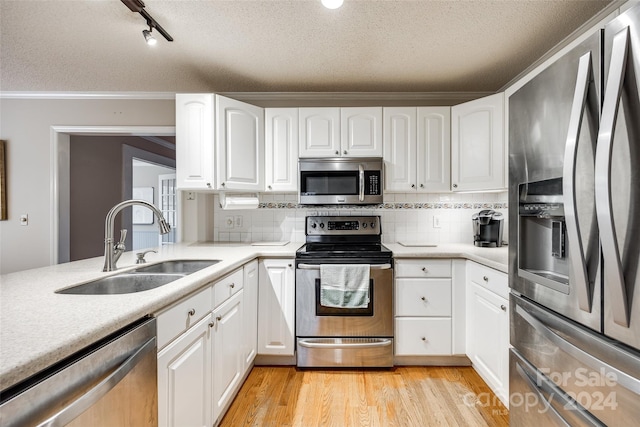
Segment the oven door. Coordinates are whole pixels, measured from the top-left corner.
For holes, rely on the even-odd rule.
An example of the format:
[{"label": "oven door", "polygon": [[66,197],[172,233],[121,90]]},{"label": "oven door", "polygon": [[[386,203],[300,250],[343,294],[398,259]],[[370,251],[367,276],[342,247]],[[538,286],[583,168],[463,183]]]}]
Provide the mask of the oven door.
[{"label": "oven door", "polygon": [[[325,367],[329,366],[356,367],[362,366],[379,367],[393,366],[393,271],[391,263],[370,264],[370,274],[369,305],[364,308],[343,308],[325,307],[320,304],[320,264],[305,260],[297,262],[296,275],[296,315],[297,365],[301,367]],[[345,260],[334,260],[335,264]]]},{"label": "oven door", "polygon": [[299,163],[299,203],[304,204],[375,204],[382,203],[382,161],[378,159],[301,159]]}]

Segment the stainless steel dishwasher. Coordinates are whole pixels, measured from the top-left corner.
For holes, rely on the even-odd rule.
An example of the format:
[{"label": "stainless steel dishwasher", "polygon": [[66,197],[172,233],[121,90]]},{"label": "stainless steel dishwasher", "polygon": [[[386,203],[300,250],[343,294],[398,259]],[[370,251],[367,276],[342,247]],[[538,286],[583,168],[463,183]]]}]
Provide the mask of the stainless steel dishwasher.
[{"label": "stainless steel dishwasher", "polygon": [[4,427],[23,426],[157,426],[157,396],[156,319],[144,318],[126,327],[104,339],[24,381],[0,392],[0,425]]}]

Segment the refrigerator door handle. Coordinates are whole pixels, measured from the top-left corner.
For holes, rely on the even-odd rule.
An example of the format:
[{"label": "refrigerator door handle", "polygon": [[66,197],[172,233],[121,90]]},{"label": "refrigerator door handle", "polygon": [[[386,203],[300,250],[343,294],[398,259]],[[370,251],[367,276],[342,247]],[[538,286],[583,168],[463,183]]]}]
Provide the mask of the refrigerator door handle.
[{"label": "refrigerator door handle", "polygon": [[595,165],[595,182],[596,212],[600,233],[601,242],[604,259],[604,283],[608,288],[607,297],[611,299],[613,319],[615,323],[624,327],[629,327],[629,305],[618,243],[616,238],[611,189],[612,148],[619,105],[625,73],[629,46],[629,28],[628,27],[615,35],[612,46],[610,67],[605,92],[596,150]]},{"label": "refrigerator door handle", "polygon": [[587,312],[591,312],[592,306],[592,297],[590,293],[589,279],[586,267],[585,255],[577,215],[575,181],[578,141],[586,104],[589,84],[593,77],[592,68],[592,54],[589,52],[580,57],[575,90],[571,110],[564,158],[563,173],[563,186],[565,219],[566,229],[569,241],[573,244],[569,245],[569,258],[577,293],[577,297],[580,309]]},{"label": "refrigerator door handle", "polygon": [[[551,403],[554,400],[558,401],[559,405],[566,410],[571,411],[580,418],[584,425],[597,426],[603,426],[603,424],[591,417],[587,415],[586,411],[578,407],[574,400],[569,398],[552,382],[543,375],[535,372],[536,379],[532,378],[526,368],[521,365],[519,361],[516,361],[516,370],[519,375],[536,394],[539,400],[544,405],[545,410],[549,411],[560,424],[566,426],[571,426],[566,420]],[[550,395],[547,398],[544,393]]]},{"label": "refrigerator door handle", "polygon": [[617,380],[617,384],[631,391],[637,395],[640,395],[640,381],[632,376],[599,359],[565,339],[553,330],[551,326],[544,323],[528,310],[520,305],[516,305],[515,312],[525,320],[543,336],[554,344],[561,350],[570,355],[582,364],[587,366],[596,371],[604,372]]}]

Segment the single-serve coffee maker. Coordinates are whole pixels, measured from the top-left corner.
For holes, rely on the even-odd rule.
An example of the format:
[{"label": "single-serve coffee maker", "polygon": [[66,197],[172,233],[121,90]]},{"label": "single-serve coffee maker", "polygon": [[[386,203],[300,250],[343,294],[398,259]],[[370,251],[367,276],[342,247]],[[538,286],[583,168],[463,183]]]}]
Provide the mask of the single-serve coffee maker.
[{"label": "single-serve coffee maker", "polygon": [[472,215],[472,219],[474,235],[474,245],[480,247],[501,247],[502,245],[503,228],[504,218],[502,214],[493,210],[483,210]]}]

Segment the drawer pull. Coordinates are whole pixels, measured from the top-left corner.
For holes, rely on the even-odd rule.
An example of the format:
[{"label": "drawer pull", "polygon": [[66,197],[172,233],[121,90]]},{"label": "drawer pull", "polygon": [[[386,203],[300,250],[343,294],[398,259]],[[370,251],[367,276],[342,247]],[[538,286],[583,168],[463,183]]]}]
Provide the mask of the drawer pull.
[{"label": "drawer pull", "polygon": [[223,316],[217,316],[216,319],[216,321],[219,321],[217,322],[221,321],[222,317]]},{"label": "drawer pull", "polygon": [[488,276],[483,276],[483,280],[486,282],[490,281],[489,280]]},{"label": "drawer pull", "polygon": [[426,267],[422,267],[422,271],[425,273],[428,273],[429,271]]},{"label": "drawer pull", "polygon": [[193,308],[189,310],[188,313],[189,316],[194,316],[196,311],[195,312],[195,308],[194,310]]},{"label": "drawer pull", "polygon": [[423,336],[422,338],[421,336],[421,340],[426,343],[427,342],[429,341],[426,339],[427,338]]},{"label": "drawer pull", "polygon": [[229,287],[233,289],[235,287],[235,283],[231,283],[229,286],[231,286]]},{"label": "drawer pull", "polygon": [[208,328],[213,328],[215,326],[215,322],[211,321],[212,322],[209,322],[208,326],[210,327]]},{"label": "drawer pull", "polygon": [[503,303],[500,307],[502,311],[506,311],[507,308],[506,307]]},{"label": "drawer pull", "polygon": [[422,298],[421,296],[421,300],[425,302],[427,301],[426,297],[423,296]]}]

